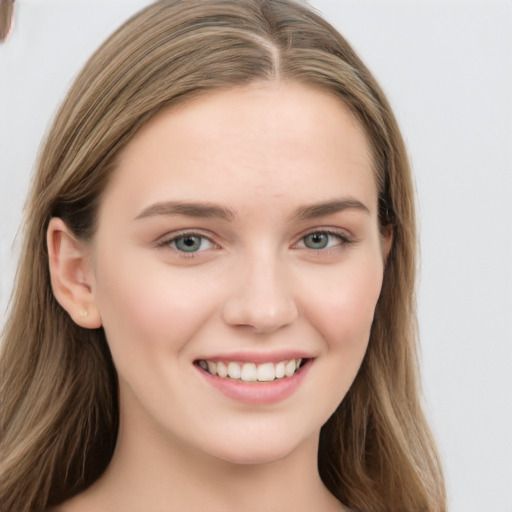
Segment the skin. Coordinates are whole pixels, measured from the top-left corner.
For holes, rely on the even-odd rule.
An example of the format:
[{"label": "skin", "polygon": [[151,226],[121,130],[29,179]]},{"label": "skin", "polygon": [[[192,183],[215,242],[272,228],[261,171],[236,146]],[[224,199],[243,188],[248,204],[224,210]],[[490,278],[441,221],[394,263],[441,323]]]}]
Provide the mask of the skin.
[{"label": "skin", "polygon": [[[340,100],[327,93],[295,83],[262,83],[211,93],[184,106],[159,114],[137,134],[120,156],[118,167],[102,198],[94,242],[86,246],[75,240],[60,219],[53,219],[47,232],[54,294],[76,322],[87,328],[104,327],[120,381],[120,430],[113,460],[104,475],[88,490],[63,505],[59,511],[171,511],[175,510],[276,511],[344,510],[319,479],[316,461],[320,429],[346,394],[362,362],[382,281],[384,262],[391,241],[379,234],[376,188],[369,145],[359,124]],[[305,351],[314,361],[294,394],[274,404],[248,405],[227,397],[207,383],[193,362],[212,354],[249,351],[268,354],[285,349]],[[228,218],[164,213],[153,205],[171,201],[209,203],[230,211]],[[343,200],[362,205],[302,218],[296,212],[309,206]],[[198,252],[180,252],[184,231],[201,237]],[[329,232],[326,248],[311,248],[309,234]]]}]

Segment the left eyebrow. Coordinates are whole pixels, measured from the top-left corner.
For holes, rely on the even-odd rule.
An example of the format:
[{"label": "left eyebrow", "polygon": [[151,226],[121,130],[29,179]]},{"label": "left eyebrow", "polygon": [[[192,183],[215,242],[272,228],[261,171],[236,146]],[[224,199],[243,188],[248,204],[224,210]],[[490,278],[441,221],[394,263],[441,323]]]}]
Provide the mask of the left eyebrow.
[{"label": "left eyebrow", "polygon": [[369,208],[359,200],[351,199],[336,199],[338,200],[333,200],[300,207],[292,214],[292,219],[297,220],[306,220],[313,219],[347,210],[357,210],[369,214],[370,212]]}]

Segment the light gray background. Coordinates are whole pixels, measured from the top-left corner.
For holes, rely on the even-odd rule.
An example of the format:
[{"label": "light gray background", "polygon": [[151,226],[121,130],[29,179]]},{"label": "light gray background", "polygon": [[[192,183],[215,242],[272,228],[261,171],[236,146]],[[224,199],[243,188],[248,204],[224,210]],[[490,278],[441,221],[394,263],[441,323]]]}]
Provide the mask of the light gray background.
[{"label": "light gray background", "polygon": [[[373,71],[390,98],[404,133],[416,176],[420,219],[422,259],[418,302],[422,344],[423,374],[427,408],[445,465],[452,512],[512,512],[512,267],[512,65],[512,2],[508,0],[396,0],[313,0],[313,4],[346,36]],[[4,317],[15,271],[16,247],[13,243],[38,146],[62,97],[87,57],[113,29],[148,0],[17,0],[14,32],[7,43],[0,46],[0,324]]]}]

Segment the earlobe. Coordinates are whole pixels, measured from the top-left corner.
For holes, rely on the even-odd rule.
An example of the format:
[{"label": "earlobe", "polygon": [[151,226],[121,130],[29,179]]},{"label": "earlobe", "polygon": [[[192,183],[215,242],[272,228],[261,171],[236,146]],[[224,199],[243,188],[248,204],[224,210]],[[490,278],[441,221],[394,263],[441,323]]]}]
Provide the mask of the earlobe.
[{"label": "earlobe", "polygon": [[76,238],[61,218],[51,218],[47,232],[47,243],[49,259],[49,267],[53,292],[56,299],[67,312],[76,324],[82,327],[92,329],[101,327],[102,323],[101,318],[94,301],[93,284],[93,278],[88,255],[85,245]]}]

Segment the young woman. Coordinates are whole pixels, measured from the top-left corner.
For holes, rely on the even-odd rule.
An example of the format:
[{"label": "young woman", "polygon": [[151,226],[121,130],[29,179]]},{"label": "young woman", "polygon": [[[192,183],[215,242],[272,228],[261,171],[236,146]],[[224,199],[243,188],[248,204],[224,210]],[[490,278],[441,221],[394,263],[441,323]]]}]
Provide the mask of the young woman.
[{"label": "young woman", "polygon": [[326,22],[302,4],[289,0],[175,0],[157,2],[128,21],[93,55],[74,84],[54,122],[42,152],[27,211],[24,244],[10,316],[4,332],[2,360],[2,478],[0,496],[3,511],[239,511],[446,511],[442,471],[421,407],[416,359],[414,288],[416,238],[411,178],[403,142],[389,106],[376,81],[343,38]]}]

